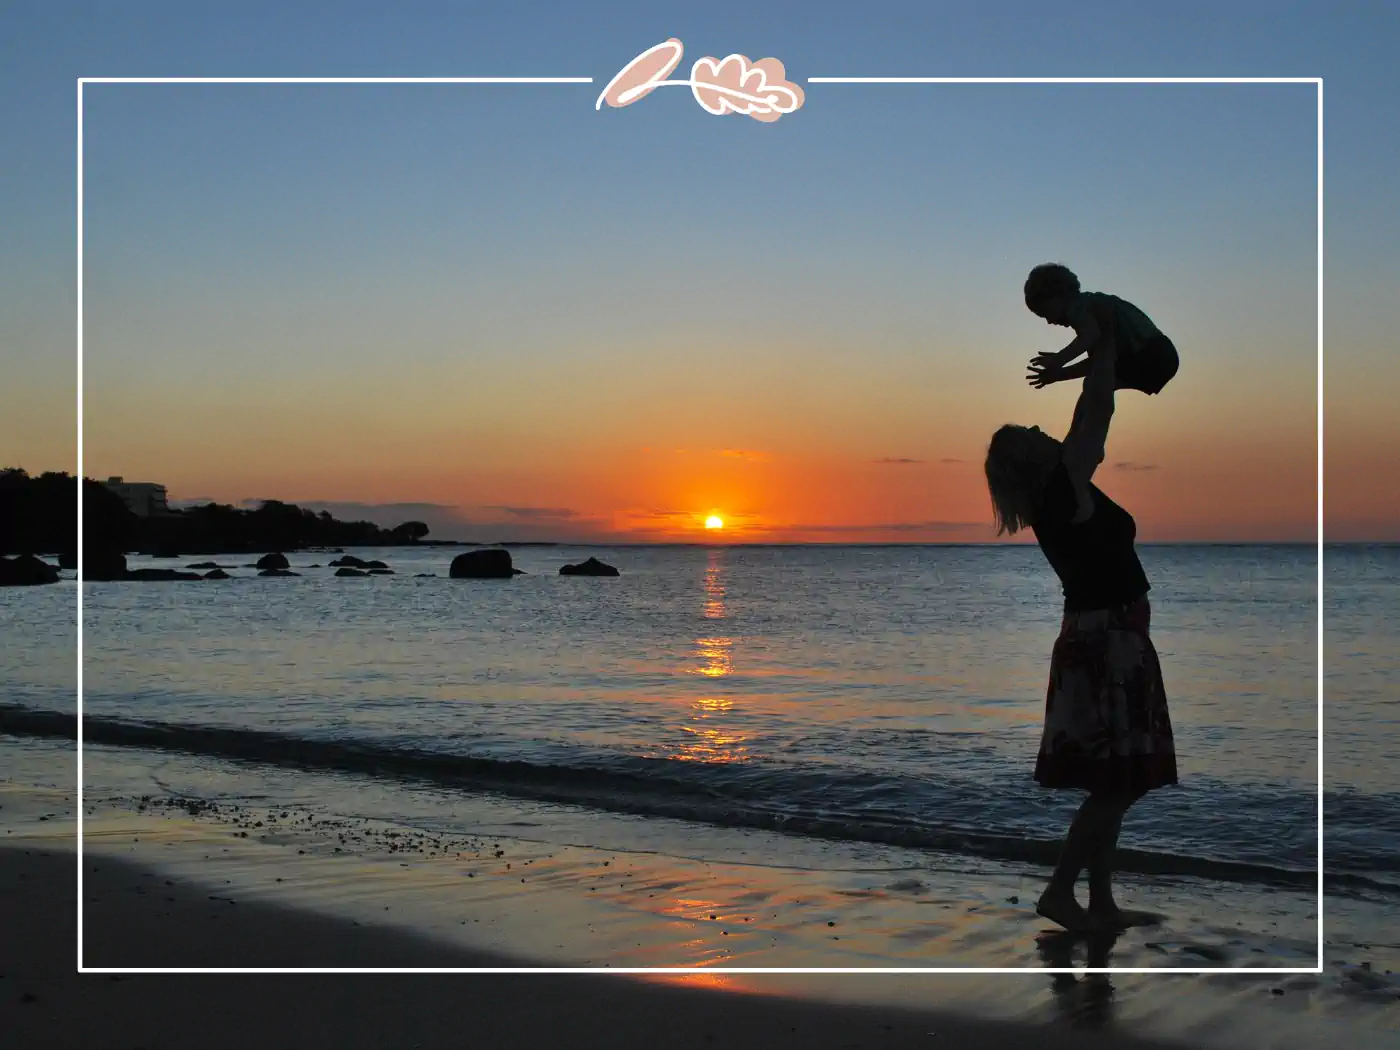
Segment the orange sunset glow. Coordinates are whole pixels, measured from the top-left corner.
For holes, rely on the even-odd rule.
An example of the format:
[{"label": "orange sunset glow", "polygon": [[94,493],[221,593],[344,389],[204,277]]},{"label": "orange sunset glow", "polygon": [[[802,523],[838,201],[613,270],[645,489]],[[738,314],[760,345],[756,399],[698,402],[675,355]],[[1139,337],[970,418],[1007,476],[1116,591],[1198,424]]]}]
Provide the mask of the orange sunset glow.
[{"label": "orange sunset glow", "polygon": [[[1006,110],[997,91],[958,94],[959,136],[932,182],[915,139],[881,135],[862,166],[830,165],[840,134],[803,107],[815,153],[770,135],[770,164],[801,163],[804,192],[735,202],[721,219],[700,187],[629,191],[635,123],[608,125],[625,138],[578,167],[573,133],[497,136],[503,166],[466,166],[452,141],[408,133],[435,114],[436,95],[327,93],[325,119],[304,127],[272,95],[228,93],[227,110],[207,110],[203,97],[156,93],[108,127],[115,168],[84,185],[92,247],[83,317],[83,473],[166,485],[173,506],[279,500],[344,520],[426,523],[432,540],[588,543],[997,543],[982,465],[990,434],[1009,421],[1064,435],[1074,411],[1075,383],[1030,390],[1024,363],[1071,338],[1024,307],[1022,285],[1031,266],[1053,259],[1072,265],[1085,286],[1137,303],[1182,351],[1181,372],[1161,396],[1122,395],[1098,486],[1133,513],[1143,542],[1314,540],[1318,514],[1317,158],[1314,107],[1284,92],[1268,95],[1269,134],[1249,94],[1223,87],[1210,93],[1085,91],[1051,128],[1025,119],[1027,102]],[[1375,328],[1342,317],[1329,345],[1329,475],[1329,536],[1387,535],[1400,525],[1400,488],[1372,483],[1369,464],[1393,459],[1400,431],[1377,370],[1391,367]],[[31,471],[70,467],[76,457],[72,381],[13,381],[0,391],[8,458]],[[997,159],[1007,143],[1047,135],[1035,172]],[[239,162],[259,178],[232,178],[223,128],[256,127]],[[1098,122],[1133,138],[1086,156],[1074,136]],[[69,368],[69,358],[41,342],[26,350],[27,368]],[[751,159],[739,135],[713,146],[738,170]],[[1173,163],[1142,172],[1132,158],[1157,156],[1169,125]],[[733,270],[736,255],[762,259],[761,276]],[[659,241],[686,248],[657,267]],[[682,124],[673,148],[701,148]],[[574,201],[597,202],[580,224]]]}]

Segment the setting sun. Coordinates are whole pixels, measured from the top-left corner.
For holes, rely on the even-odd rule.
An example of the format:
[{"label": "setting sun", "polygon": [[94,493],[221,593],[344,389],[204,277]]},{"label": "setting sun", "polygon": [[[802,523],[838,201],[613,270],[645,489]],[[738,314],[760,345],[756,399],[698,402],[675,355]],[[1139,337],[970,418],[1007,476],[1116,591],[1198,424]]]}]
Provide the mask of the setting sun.
[{"label": "setting sun", "polygon": [[718,529],[722,529],[724,524],[723,519],[716,515],[710,515],[705,522],[705,528],[713,530]]}]

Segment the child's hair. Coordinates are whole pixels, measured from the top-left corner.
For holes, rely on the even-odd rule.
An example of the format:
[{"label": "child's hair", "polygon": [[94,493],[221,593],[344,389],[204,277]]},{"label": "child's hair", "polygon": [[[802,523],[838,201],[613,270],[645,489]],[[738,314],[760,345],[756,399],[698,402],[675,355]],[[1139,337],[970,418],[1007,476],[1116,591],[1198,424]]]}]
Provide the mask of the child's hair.
[{"label": "child's hair", "polygon": [[1066,267],[1057,263],[1047,263],[1035,267],[1030,273],[1025,283],[1024,294],[1027,305],[1033,307],[1049,299],[1063,295],[1074,295],[1080,291],[1080,283],[1078,277]]}]

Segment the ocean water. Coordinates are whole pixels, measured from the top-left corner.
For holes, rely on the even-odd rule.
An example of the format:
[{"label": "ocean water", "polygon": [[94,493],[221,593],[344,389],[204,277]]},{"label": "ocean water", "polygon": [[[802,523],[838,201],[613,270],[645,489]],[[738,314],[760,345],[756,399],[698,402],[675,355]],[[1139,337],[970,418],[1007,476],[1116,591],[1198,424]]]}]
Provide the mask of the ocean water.
[{"label": "ocean water", "polygon": [[[390,563],[397,576],[336,579],[324,553],[292,556],[301,578],[260,578],[246,568],[225,582],[86,584],[83,606],[83,706],[87,739],[103,749],[193,755],[240,766],[239,783],[280,763],[368,781],[399,778],[433,786],[441,799],[470,790],[717,827],[766,828],[832,842],[886,843],[1006,859],[1049,859],[1080,794],[1042,790],[1032,780],[1050,652],[1060,620],[1058,583],[1033,547],[808,546],[804,547],[529,547],[512,551],[523,575],[507,581],[449,580],[450,548],[357,550]],[[1177,745],[1181,784],[1150,794],[1124,826],[1124,868],[1302,888],[1316,884],[1320,762],[1324,771],[1325,869],[1336,892],[1400,893],[1400,793],[1393,789],[1400,728],[1393,687],[1400,672],[1400,546],[1327,547],[1321,608],[1315,547],[1142,546]],[[0,729],[18,741],[60,731],[76,706],[76,583],[0,591]],[[621,568],[619,579],[559,577],[558,566],[593,555]],[[1319,754],[1319,656],[1323,656],[1325,747]],[[254,558],[227,556],[207,560],[242,566]],[[1325,616],[1324,652],[1318,650],[1319,613]],[[217,775],[199,789],[217,794]]]}]

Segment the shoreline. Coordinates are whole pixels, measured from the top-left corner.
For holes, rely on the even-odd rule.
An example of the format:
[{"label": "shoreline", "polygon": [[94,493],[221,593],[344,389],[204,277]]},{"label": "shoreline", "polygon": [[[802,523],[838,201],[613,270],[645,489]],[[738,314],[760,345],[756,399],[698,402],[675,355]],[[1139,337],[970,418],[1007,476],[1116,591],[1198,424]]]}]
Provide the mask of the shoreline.
[{"label": "shoreline", "polygon": [[[588,975],[378,975],[372,977],[377,995],[368,994],[365,974],[116,975],[76,973],[76,853],[35,839],[0,847],[0,927],[12,934],[0,941],[0,1026],[19,1047],[109,1045],[233,1047],[251,1045],[353,1047],[461,1047],[464,1040],[529,1046],[562,1044],[618,1050],[652,1046],[662,1030],[670,1047],[928,1048],[932,1035],[943,1045],[1011,1049],[1032,1038],[1043,1048],[1116,1048],[1120,1050],[1168,1050],[1173,1044],[1090,1028],[1038,1026],[956,1016],[950,1012],[828,1003],[766,992],[761,978],[732,983],[712,974],[667,981]],[[261,902],[230,899],[193,880],[163,878],[157,865],[85,855],[85,963],[160,966],[307,965],[330,959],[345,967],[510,965],[516,960],[432,942],[408,932]]]},{"label": "shoreline", "polygon": [[[210,807],[88,791],[84,808],[86,964],[125,971],[80,978],[126,985],[130,967],[585,968],[581,974],[467,974],[488,981],[520,981],[527,1012],[556,980],[585,981],[607,975],[654,990],[710,990],[719,1002],[784,999],[794,1011],[857,1008],[867,1017],[919,1017],[911,1043],[893,1042],[886,1028],[823,1042],[829,1026],[793,1022],[812,1047],[929,1045],[925,1031],[967,1031],[975,1046],[1020,1045],[1053,1033],[1093,1031],[1127,1039],[1218,1050],[1299,1050],[1336,1042],[1358,1050],[1393,1046],[1400,1031],[1400,987],[1389,945],[1366,945],[1388,912],[1342,914],[1345,902],[1329,898],[1328,971],[1322,975],[1249,973],[1266,959],[1254,951],[1289,951],[1284,900],[1202,883],[1137,879],[1127,889],[1132,903],[1170,913],[1166,925],[1122,936],[1105,964],[1083,940],[1045,934],[1028,910],[1034,876],[1001,865],[964,865],[955,858],[860,848],[839,856],[795,839],[762,834],[690,841],[677,853],[664,822],[629,820],[466,793],[454,797],[455,833],[413,821],[404,796],[369,786],[340,815],[304,801],[337,789],[329,777],[280,775],[272,779],[219,781],[225,793],[257,788],[261,802]],[[50,853],[38,898],[25,900],[26,887],[0,878],[0,929],[42,928],[10,942],[53,941],[42,949],[68,973],[76,962],[76,813],[63,749],[10,750],[19,763],[0,783],[0,847]],[[152,979],[302,981],[316,974],[162,975]],[[877,968],[1008,967],[1007,973],[860,973]],[[1240,968],[1215,973],[1123,973],[1121,967],[1223,967]],[[621,975],[615,969],[679,967],[686,975]],[[100,750],[84,764],[85,778],[111,773]],[[456,980],[456,974],[397,974],[378,981]],[[857,972],[790,975],[784,967],[842,967]],[[611,1034],[607,1046],[650,1045],[643,1036]],[[32,973],[12,949],[0,973]],[[732,1008],[681,1005],[674,1009],[730,1017]],[[159,1045],[133,1028],[132,1046]],[[1084,974],[1102,964],[1121,969],[1113,974]],[[531,1037],[542,1044],[563,1038],[543,1031]],[[751,1045],[784,1045],[771,1034]],[[144,779],[146,766],[119,767]],[[88,1045],[75,1037],[46,1045]],[[363,975],[321,974],[330,982]]]},{"label": "shoreline", "polygon": [[[163,752],[196,758],[253,762],[301,773],[332,773],[375,777],[390,783],[447,784],[461,790],[498,793],[521,801],[585,806],[618,814],[688,820],[736,830],[773,831],[844,844],[853,843],[956,853],[992,862],[1038,865],[1048,873],[1059,854],[1060,840],[950,832],[940,836],[910,828],[863,826],[849,820],[836,826],[810,818],[740,811],[731,803],[705,805],[699,796],[628,803],[601,786],[561,785],[521,778],[516,761],[467,758],[413,748],[376,750],[368,740],[317,741],[254,728],[209,728],[88,715],[83,718],[86,743]],[[1123,874],[1197,877],[1291,890],[1310,889],[1317,884],[1316,872],[1225,859],[1184,857],[1146,848],[1122,848],[1116,868]],[[0,733],[50,740],[77,741],[77,714],[40,710],[0,702]],[[1394,891],[1394,887],[1357,873],[1327,872],[1324,879],[1330,889],[1351,886]]]}]

